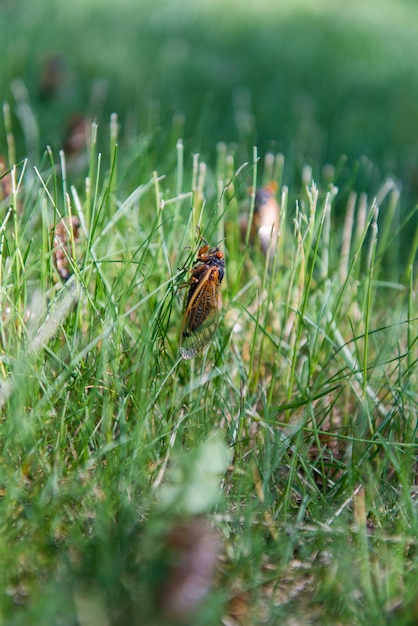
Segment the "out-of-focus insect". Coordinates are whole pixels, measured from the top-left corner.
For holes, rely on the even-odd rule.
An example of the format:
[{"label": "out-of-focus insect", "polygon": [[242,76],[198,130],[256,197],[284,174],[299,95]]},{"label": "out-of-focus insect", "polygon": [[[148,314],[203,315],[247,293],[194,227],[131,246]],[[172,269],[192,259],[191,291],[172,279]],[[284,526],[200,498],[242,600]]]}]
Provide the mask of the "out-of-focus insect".
[{"label": "out-of-focus insect", "polygon": [[4,157],[0,156],[0,202],[11,195],[11,188],[12,188],[10,171],[6,171],[8,170]]},{"label": "out-of-focus insect", "polygon": [[55,226],[53,245],[53,259],[58,273],[63,281],[67,281],[72,273],[71,265],[69,259],[73,259],[72,242],[73,241],[75,245],[78,243],[79,237],[80,222],[76,216],[71,216],[71,219],[66,217],[61,219]]},{"label": "out-of-focus insect", "polygon": [[73,114],[68,121],[65,130],[65,136],[63,146],[64,152],[69,158],[73,158],[79,156],[87,149],[89,124],[88,120],[82,114]]},{"label": "out-of-focus insect", "polygon": [[[250,243],[254,244],[257,238],[261,249],[265,255],[273,252],[276,242],[278,233],[280,210],[279,205],[276,199],[277,185],[274,181],[267,185],[257,189],[255,195],[254,210],[250,233]],[[245,240],[248,224],[248,213],[241,215],[240,221],[241,239]]]},{"label": "out-of-focus insect", "polygon": [[155,595],[157,611],[165,618],[164,623],[191,623],[190,620],[196,612],[204,599],[208,594],[214,581],[218,560],[222,547],[220,538],[208,521],[197,516],[176,521],[162,539],[161,552],[158,556],[155,564],[159,572],[159,584]]},{"label": "out-of-focus insect", "polygon": [[189,287],[185,300],[183,317],[180,334],[180,351],[183,359],[191,359],[207,345],[216,330],[218,322],[218,303],[219,287],[224,277],[225,265],[224,254],[216,247],[211,248],[204,239],[206,245],[200,248],[195,263],[191,270],[191,277],[185,286]]},{"label": "out-of-focus insect", "polygon": [[68,92],[68,81],[67,62],[64,55],[58,53],[54,53],[47,56],[42,63],[39,85],[39,96],[41,101],[48,101],[55,97],[60,96],[65,97],[65,87],[67,87],[66,91]]}]

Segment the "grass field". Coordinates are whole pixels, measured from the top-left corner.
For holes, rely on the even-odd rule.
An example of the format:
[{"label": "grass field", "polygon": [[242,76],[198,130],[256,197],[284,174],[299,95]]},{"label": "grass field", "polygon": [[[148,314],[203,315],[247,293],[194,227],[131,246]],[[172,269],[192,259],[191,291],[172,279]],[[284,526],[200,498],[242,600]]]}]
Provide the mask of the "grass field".
[{"label": "grass field", "polygon": [[[414,2],[382,3],[372,31],[382,48],[369,47],[370,90],[341,113],[340,105],[354,81],[369,81],[360,54],[354,68],[343,50],[351,32],[358,45],[374,13],[367,3],[356,3],[336,23],[334,2],[319,2],[316,10],[262,2],[257,20],[286,19],[287,45],[275,52],[282,61],[281,77],[290,97],[276,104],[274,87],[262,71],[273,29],[256,23],[249,7],[238,17],[234,2],[213,27],[219,6],[159,3],[134,5],[125,1],[116,10],[104,3],[5,3],[1,10],[10,22],[3,39],[8,59],[0,82],[4,95],[0,200],[1,368],[0,391],[0,625],[110,625],[324,625],[381,624],[411,626],[418,622],[417,513],[417,236],[413,164],[413,117],[404,115],[416,91],[415,78],[390,55],[414,50]],[[208,347],[189,362],[180,357],[179,338],[188,274],[201,244],[199,234],[225,253],[225,277],[220,288],[219,325]],[[278,240],[268,260],[241,218],[254,213],[254,188],[276,182],[280,222]],[[292,83],[313,45],[320,59],[327,58],[331,34],[336,56],[317,92],[308,67],[305,97]],[[330,78],[341,69],[340,100],[329,101]],[[52,75],[46,58],[58,60],[58,83],[41,82]],[[239,53],[250,31],[255,35],[245,64]],[[393,96],[365,120],[380,92]],[[315,19],[325,28],[321,36],[305,24]],[[407,84],[409,96],[400,102],[396,94]],[[400,24],[405,48],[395,48]],[[138,63],[145,49],[149,63]],[[253,97],[265,88],[266,99]],[[306,34],[299,48],[297,33]]]}]

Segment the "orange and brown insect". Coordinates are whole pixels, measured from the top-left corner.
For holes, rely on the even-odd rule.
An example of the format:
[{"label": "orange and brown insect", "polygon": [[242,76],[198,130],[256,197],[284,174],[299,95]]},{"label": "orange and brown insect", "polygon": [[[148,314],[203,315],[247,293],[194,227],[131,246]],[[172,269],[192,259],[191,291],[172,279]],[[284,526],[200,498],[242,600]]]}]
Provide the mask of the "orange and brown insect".
[{"label": "orange and brown insect", "polygon": [[0,201],[10,196],[12,189],[11,174],[7,167],[5,159],[0,155]]},{"label": "orange and brown insect", "polygon": [[[277,185],[273,180],[268,185],[258,188],[255,193],[254,211],[250,231],[249,242],[253,244],[258,240],[261,250],[265,255],[274,253],[278,234],[280,213],[280,208],[276,199]],[[241,241],[245,241],[248,227],[248,210],[240,218]]]},{"label": "orange and brown insect", "polygon": [[187,284],[189,288],[185,299],[183,319],[180,334],[180,351],[183,359],[191,359],[208,344],[218,325],[218,299],[219,287],[224,277],[225,265],[224,254],[216,247],[212,248],[207,244],[199,249],[197,258],[191,271],[191,277]]},{"label": "orange and brown insect", "polygon": [[59,275],[63,281],[67,281],[70,277],[72,273],[72,269],[70,259],[74,261],[73,254],[72,243],[77,244],[79,239],[80,221],[76,216],[71,216],[71,218],[65,217],[60,220],[55,227],[53,243],[53,260]]}]

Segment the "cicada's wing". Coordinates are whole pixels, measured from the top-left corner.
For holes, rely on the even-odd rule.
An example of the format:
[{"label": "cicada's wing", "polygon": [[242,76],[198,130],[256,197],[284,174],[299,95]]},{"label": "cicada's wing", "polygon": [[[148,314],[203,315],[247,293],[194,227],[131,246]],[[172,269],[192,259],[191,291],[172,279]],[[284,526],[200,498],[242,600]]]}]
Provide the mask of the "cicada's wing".
[{"label": "cicada's wing", "polygon": [[207,267],[195,281],[190,284],[180,334],[180,350],[181,354],[184,359],[191,359],[206,346],[215,332],[218,324],[218,300],[219,278],[219,268],[215,267]]}]

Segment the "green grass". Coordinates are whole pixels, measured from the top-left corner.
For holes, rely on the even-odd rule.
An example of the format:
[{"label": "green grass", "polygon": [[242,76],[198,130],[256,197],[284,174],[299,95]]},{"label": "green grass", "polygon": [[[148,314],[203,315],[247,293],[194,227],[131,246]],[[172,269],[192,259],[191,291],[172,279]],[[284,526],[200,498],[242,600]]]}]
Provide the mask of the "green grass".
[{"label": "green grass", "polygon": [[[304,167],[302,180],[288,189],[284,157],[250,152],[245,161],[221,143],[213,166],[190,154],[166,132],[163,152],[160,138],[137,139],[137,155],[119,148],[114,117],[109,134],[109,160],[97,150],[108,138],[94,127],[88,162],[80,175],[65,158],[48,151],[34,169],[25,161],[12,167],[12,196],[3,200],[4,220],[1,234],[2,376],[0,543],[1,577],[0,624],[171,624],[157,593],[171,572],[164,549],[171,526],[186,518],[209,543],[215,540],[200,530],[201,516],[211,520],[219,532],[221,557],[215,581],[197,615],[184,618],[183,624],[233,623],[412,624],[416,622],[416,566],[417,342],[415,250],[405,271],[398,265],[389,281],[384,269],[401,234],[393,223],[399,189],[383,181],[374,198],[350,194],[344,221],[333,214],[340,191],[330,183],[313,181],[310,167]],[[219,328],[209,348],[190,363],[180,360],[178,342],[185,273],[199,246],[196,225],[211,243],[219,242],[227,257]],[[258,247],[241,247],[237,215],[247,197],[247,187],[274,179],[280,183],[281,229],[275,257],[270,268]],[[70,213],[80,218],[82,235],[69,246],[72,277],[62,285],[53,264],[51,225]]]},{"label": "green grass", "polygon": [[[189,0],[124,2],[97,1],[64,3],[39,0],[35,3],[25,0],[18,3],[6,2],[1,8],[0,33],[3,46],[4,67],[0,77],[2,100],[17,101],[15,132],[19,139],[18,156],[39,158],[46,144],[62,147],[69,118],[74,112],[97,116],[101,123],[115,110],[123,123],[121,141],[168,126],[175,114],[179,136],[190,142],[192,148],[212,161],[217,141],[237,142],[242,148],[242,161],[255,144],[261,151],[286,152],[289,183],[300,181],[301,169],[308,161],[319,181],[319,168],[326,163],[337,163],[342,154],[347,155],[350,167],[341,169],[341,188],[346,176],[355,176],[358,189],[372,194],[380,180],[388,174],[402,182],[401,213],[406,216],[416,201],[417,153],[414,138],[418,132],[415,109],[418,92],[415,65],[417,54],[417,6],[409,0],[359,0],[342,9],[337,3],[323,0],[313,3],[302,0],[275,2],[266,0],[256,5],[229,2],[227,8],[213,1],[196,3]],[[61,63],[61,81],[53,97],[41,89],[46,60],[57,54]],[[22,79],[39,126],[25,146],[21,129],[25,100],[20,88]],[[352,163],[360,163],[357,173]]]},{"label": "green grass", "polygon": [[[3,3],[0,32],[5,53],[0,85],[3,101],[0,152],[5,164],[0,174],[0,625],[122,626],[126,624],[210,626],[381,624],[411,626],[417,623],[417,443],[418,375],[416,148],[411,138],[416,137],[416,8],[414,2],[354,2],[342,12],[334,2],[259,2],[256,8],[205,2],[40,2]],[[198,233],[225,253],[226,271],[220,291],[220,325],[207,349],[190,362],[180,359],[179,341],[185,282],[201,242]],[[239,217],[254,210],[249,190],[273,181],[278,185],[280,232],[274,255],[268,262],[256,243],[242,244]],[[40,90],[45,57],[61,53],[63,80],[51,96]],[[56,227],[63,218],[77,218],[81,228],[64,231],[68,281],[62,282],[56,262]],[[84,114],[88,148],[62,151],[72,114]],[[180,616],[178,603],[192,592],[184,590],[182,562],[191,581],[201,586],[203,602]]]}]

